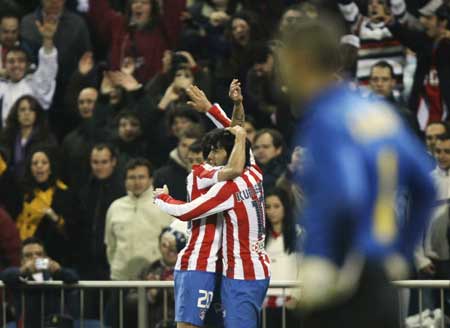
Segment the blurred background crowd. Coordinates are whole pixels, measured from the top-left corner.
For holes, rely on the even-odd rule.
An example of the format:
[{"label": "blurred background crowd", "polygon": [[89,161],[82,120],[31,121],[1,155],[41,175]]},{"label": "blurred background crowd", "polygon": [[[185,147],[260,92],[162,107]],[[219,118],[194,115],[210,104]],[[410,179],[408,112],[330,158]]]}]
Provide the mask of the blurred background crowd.
[{"label": "blurred background crowd", "polygon": [[[336,13],[346,25],[348,34],[342,36],[342,66],[340,78],[367,97],[382,98],[393,105],[404,120],[426,144],[430,156],[430,170],[439,188],[439,199],[448,200],[450,191],[450,136],[446,122],[450,105],[450,5],[443,0],[257,0],[0,0],[0,279],[12,284],[27,276],[46,280],[34,259],[49,258],[46,269],[63,280],[171,280],[177,253],[186,243],[186,230],[154,206],[152,189],[167,184],[174,198],[186,200],[186,178],[193,165],[204,161],[201,146],[202,135],[213,127],[206,117],[188,106],[185,89],[193,84],[201,88],[213,103],[219,103],[229,116],[233,107],[227,93],[232,78],[239,79],[243,91],[246,116],[245,128],[256,158],[264,173],[267,222],[267,248],[272,261],[272,280],[295,280],[297,272],[296,240],[305,235],[297,221],[303,202],[301,187],[296,183],[306,149],[292,143],[297,122],[301,119],[301,104],[292,104],[285,95],[286,90],[277,78],[276,35],[303,17],[320,18],[322,8]],[[450,253],[447,235],[448,211],[434,221],[417,256],[418,275],[439,279],[450,279]],[[284,298],[274,289],[267,298],[269,327],[277,327],[282,303],[294,306],[290,296]],[[399,220],[407,220],[407,199],[399,194],[398,211]],[[149,305],[154,309],[161,305],[161,295],[152,289],[148,294]],[[20,320],[19,306],[10,300],[8,319]],[[98,318],[98,305],[86,306],[88,318]],[[161,311],[153,311],[152,326],[161,321]],[[136,301],[131,291],[127,296],[128,305]],[[116,311],[110,310],[110,322],[114,325]],[[111,309],[117,301],[116,296],[110,295]]]}]

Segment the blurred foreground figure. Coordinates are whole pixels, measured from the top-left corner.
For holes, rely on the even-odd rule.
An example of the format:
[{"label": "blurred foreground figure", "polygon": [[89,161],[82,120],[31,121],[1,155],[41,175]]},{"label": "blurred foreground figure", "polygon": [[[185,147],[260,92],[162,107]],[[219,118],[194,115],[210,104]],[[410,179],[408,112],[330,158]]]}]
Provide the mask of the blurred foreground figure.
[{"label": "blurred foreground figure", "polygon": [[[294,102],[303,109],[303,120],[297,130],[300,134],[296,141],[308,149],[306,161],[301,183],[304,188],[307,203],[302,220],[307,234],[304,249],[304,259],[300,268],[300,278],[302,282],[302,292],[299,298],[305,327],[398,327],[397,294],[389,282],[394,279],[405,278],[408,272],[408,265],[412,260],[414,248],[427,222],[435,193],[428,174],[426,151],[409,131],[388,103],[363,100],[358,93],[348,90],[346,83],[337,83],[335,77],[339,67],[339,28],[333,24],[333,20],[323,16],[320,20],[301,20],[283,34],[279,51],[280,72]],[[399,191],[409,193],[411,201],[410,216],[406,224],[397,222],[395,213],[396,195]]]}]

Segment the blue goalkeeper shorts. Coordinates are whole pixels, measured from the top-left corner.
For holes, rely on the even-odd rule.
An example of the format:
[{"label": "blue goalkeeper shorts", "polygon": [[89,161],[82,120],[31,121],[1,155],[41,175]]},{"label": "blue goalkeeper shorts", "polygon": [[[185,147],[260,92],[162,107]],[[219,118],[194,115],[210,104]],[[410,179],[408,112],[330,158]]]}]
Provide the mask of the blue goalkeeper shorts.
[{"label": "blue goalkeeper shorts", "polygon": [[175,322],[186,323],[201,327],[205,325],[212,325],[215,327],[223,327],[223,321],[222,306],[220,300],[220,291],[221,275],[214,273],[199,271],[181,271],[177,270],[174,275],[175,293]]}]

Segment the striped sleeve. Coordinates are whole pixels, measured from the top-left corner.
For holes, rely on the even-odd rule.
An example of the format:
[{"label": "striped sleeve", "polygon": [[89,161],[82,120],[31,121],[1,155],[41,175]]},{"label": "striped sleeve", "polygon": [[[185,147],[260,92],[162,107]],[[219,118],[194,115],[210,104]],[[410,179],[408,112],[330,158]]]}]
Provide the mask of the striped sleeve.
[{"label": "striped sleeve", "polygon": [[206,114],[207,116],[213,123],[217,128],[223,128],[230,127],[231,123],[231,121],[227,116],[226,114],[220,106],[220,105],[216,103],[213,107],[210,108]]},{"label": "striped sleeve", "polygon": [[196,179],[198,189],[202,190],[205,189],[212,187],[214,185],[220,181],[218,181],[218,177],[219,171],[223,168],[222,166],[218,167],[214,167],[210,165],[203,163],[205,164],[194,166],[193,169],[193,174]]},{"label": "striped sleeve", "polygon": [[205,194],[188,203],[173,199],[173,198],[168,195],[161,195],[155,199],[155,204],[163,211],[172,216],[176,217],[180,220],[185,221],[189,221],[206,217],[231,209],[234,205],[234,192],[236,191],[236,187],[234,183],[230,181],[222,182],[215,185]]}]

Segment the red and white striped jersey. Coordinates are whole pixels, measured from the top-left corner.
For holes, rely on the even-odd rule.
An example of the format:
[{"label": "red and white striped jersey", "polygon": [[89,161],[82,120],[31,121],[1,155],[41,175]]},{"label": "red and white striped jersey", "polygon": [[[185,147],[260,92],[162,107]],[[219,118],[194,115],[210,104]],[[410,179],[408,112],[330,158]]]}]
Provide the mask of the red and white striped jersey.
[{"label": "red and white striped jersey", "polygon": [[[216,272],[216,264],[219,259],[218,256],[222,243],[223,216],[219,215],[211,215],[209,217],[190,222],[189,225],[190,232],[189,239],[184,249],[179,253],[175,269],[185,271],[199,271]],[[218,182],[217,177],[220,167],[213,167],[205,163],[203,164],[194,166],[192,171],[187,179],[188,196],[190,200],[194,200],[208,191],[210,187]]]},{"label": "red and white striped jersey", "polygon": [[269,259],[265,251],[265,223],[264,194],[262,182],[262,172],[256,164],[247,168],[242,175],[232,181],[221,182],[216,184],[205,194],[188,203],[176,200],[167,195],[162,195],[155,200],[156,204],[167,213],[184,221],[199,220],[214,214],[223,213],[224,219],[223,238],[222,242],[223,250],[224,275],[230,279],[251,280],[267,279],[270,275],[269,270]]},{"label": "red and white striped jersey", "polygon": [[[211,216],[190,222],[189,227],[190,232],[188,241],[184,249],[179,253],[175,269],[183,271],[199,271],[216,272],[222,268],[216,264],[219,260],[219,254],[222,243],[223,215],[217,214]],[[218,173],[222,167],[214,167],[208,164],[204,163],[203,164],[194,166],[190,174],[187,179],[187,193],[190,200],[194,200],[207,192],[209,188],[218,182]],[[218,128],[229,127],[231,122],[219,105],[214,105],[207,115]]]}]

